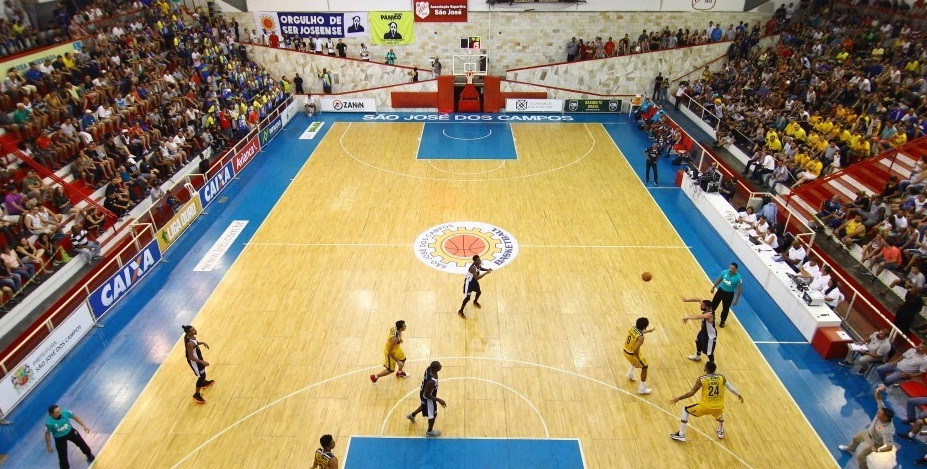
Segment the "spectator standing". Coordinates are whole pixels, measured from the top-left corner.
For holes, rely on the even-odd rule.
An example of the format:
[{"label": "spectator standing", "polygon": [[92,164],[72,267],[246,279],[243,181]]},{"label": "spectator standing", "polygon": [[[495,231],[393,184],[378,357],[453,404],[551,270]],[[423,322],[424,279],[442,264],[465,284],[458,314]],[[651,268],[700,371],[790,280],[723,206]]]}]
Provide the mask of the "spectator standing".
[{"label": "spectator standing", "polygon": [[579,49],[579,44],[577,41],[576,37],[573,37],[566,45],[567,62],[571,62],[576,60]]},{"label": "spectator standing", "polygon": [[654,85],[653,89],[652,98],[654,101],[658,101],[660,99],[664,78],[661,71],[654,80]]},{"label": "spectator standing", "polygon": [[435,57],[433,62],[432,65],[432,70],[434,78],[436,78],[441,75],[442,69],[442,65],[440,61],[439,57]]},{"label": "spectator standing", "polygon": [[924,301],[921,295],[921,289],[913,285],[908,288],[903,302],[896,312],[893,323],[903,334],[908,335],[914,319],[924,306]]},{"label": "spectator standing", "polygon": [[396,55],[393,50],[393,49],[391,49],[386,53],[385,58],[385,63],[389,65],[395,65]]},{"label": "spectator standing", "polygon": [[322,72],[318,74],[318,77],[321,81],[324,94],[332,94],[332,79],[331,74],[326,70],[328,69],[323,68]]},{"label": "spectator standing", "polygon": [[338,52],[338,56],[342,58],[346,58],[347,56],[346,52],[347,46],[343,41],[342,39],[339,39],[337,45],[335,46]]},{"label": "spectator standing", "polygon": [[294,85],[296,94],[304,94],[303,83],[304,81],[302,77],[297,73],[296,74],[293,80]]},{"label": "spectator standing", "polygon": [[369,51],[366,45],[362,43],[360,49],[360,56],[362,60],[366,61],[370,61],[370,56]]}]

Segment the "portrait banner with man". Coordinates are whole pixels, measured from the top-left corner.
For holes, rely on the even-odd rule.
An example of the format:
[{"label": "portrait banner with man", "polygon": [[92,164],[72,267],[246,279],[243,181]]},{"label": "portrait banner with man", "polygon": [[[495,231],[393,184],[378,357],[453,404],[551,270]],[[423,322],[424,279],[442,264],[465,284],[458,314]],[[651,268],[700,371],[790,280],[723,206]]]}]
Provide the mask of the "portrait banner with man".
[{"label": "portrait banner with man", "polygon": [[368,22],[370,30],[371,41],[373,44],[390,45],[397,45],[412,44],[414,41],[414,16],[413,12],[370,12],[368,16]]}]

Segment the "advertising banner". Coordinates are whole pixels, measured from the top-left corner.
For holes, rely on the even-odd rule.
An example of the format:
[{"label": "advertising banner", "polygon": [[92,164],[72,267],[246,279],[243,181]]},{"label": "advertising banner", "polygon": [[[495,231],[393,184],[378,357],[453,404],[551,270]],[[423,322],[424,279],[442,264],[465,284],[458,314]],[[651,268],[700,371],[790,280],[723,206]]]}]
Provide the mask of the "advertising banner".
[{"label": "advertising banner", "polygon": [[345,37],[344,13],[294,12],[278,12],[277,17],[282,33],[287,36],[292,36],[326,38],[341,38]]},{"label": "advertising banner", "polygon": [[250,162],[258,153],[260,149],[259,141],[257,136],[248,141],[247,145],[238,151],[235,155],[232,160],[235,174],[239,174]]},{"label": "advertising banner", "polygon": [[83,49],[83,45],[81,41],[75,41],[44,49],[25,55],[16,57],[2,62],[2,69],[4,74],[11,68],[16,68],[21,75],[29,68],[29,64],[33,63],[42,64],[46,59],[54,61],[58,55],[63,55],[66,53],[72,53]]},{"label": "advertising banner", "polygon": [[153,240],[141,251],[130,260],[118,271],[92,293],[89,298],[90,306],[95,317],[100,317],[130,290],[146,275],[151,271],[161,258],[161,251]]},{"label": "advertising banner", "polygon": [[621,113],[622,100],[566,100],[564,111],[572,113]]},{"label": "advertising banner", "polygon": [[[259,35],[265,30],[268,34],[275,32],[278,37],[282,37],[282,33],[276,12],[255,11],[253,12],[256,26],[256,30]],[[242,36],[242,40],[246,41],[250,39],[246,29]]]},{"label": "advertising banner", "polygon": [[299,108],[299,104],[296,99],[292,99],[288,105],[282,112],[282,126],[285,127],[296,114]]},{"label": "advertising banner", "polygon": [[200,198],[197,194],[181,208],[162,230],[157,233],[156,240],[161,252],[165,252],[171,245],[192,223],[202,211]]},{"label": "advertising banner", "polygon": [[227,186],[233,179],[235,174],[231,160],[221,168],[218,173],[208,180],[204,186],[200,189],[199,194],[201,201],[201,207],[206,208]]},{"label": "advertising banner", "polygon": [[322,98],[320,101],[320,110],[326,112],[376,112],[376,100],[372,98],[366,98],[336,99]]},{"label": "advertising banner", "polygon": [[414,16],[412,12],[369,12],[368,21],[370,27],[371,41],[374,44],[389,45],[397,45],[412,44],[414,37]]},{"label": "advertising banner", "polygon": [[414,3],[415,22],[467,22],[467,0],[416,0]]},{"label": "advertising banner", "polygon": [[259,133],[259,139],[261,147],[266,146],[269,141],[273,139],[273,138],[283,127],[281,118],[277,117],[269,124],[263,129]]},{"label": "advertising banner", "polygon": [[516,112],[520,113],[531,112],[554,112],[559,113],[563,111],[564,104],[563,100],[549,99],[506,99],[506,112]]},{"label": "advertising banner", "polygon": [[74,347],[92,328],[95,319],[85,301],[46,338],[20,363],[7,374],[0,385],[0,412],[5,415],[33,389]]},{"label": "advertising banner", "polygon": [[304,132],[300,135],[299,139],[314,139],[316,135],[320,132],[324,124],[324,121],[315,121],[310,124]]}]

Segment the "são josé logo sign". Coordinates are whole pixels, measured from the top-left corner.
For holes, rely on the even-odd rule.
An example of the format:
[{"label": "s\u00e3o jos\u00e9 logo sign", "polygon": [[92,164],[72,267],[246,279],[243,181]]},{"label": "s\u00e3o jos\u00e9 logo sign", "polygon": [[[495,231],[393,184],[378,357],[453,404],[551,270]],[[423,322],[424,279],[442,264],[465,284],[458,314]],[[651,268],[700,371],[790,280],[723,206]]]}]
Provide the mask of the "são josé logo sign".
[{"label": "s\u00e3o jos\u00e9 logo sign", "polygon": [[470,221],[460,221],[441,224],[430,228],[419,235],[412,246],[417,257],[426,265],[440,271],[458,274],[465,274],[474,255],[480,255],[485,267],[496,269],[512,263],[518,252],[518,243],[508,231],[490,224]]}]

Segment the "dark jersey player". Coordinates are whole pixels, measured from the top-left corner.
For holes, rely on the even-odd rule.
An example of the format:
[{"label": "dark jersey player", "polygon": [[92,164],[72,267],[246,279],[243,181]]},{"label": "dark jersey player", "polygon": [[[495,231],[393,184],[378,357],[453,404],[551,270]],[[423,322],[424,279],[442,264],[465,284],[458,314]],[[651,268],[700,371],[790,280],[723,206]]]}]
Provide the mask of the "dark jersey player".
[{"label": "dark jersey player", "polygon": [[714,361],[714,354],[717,337],[717,331],[715,327],[714,315],[712,309],[711,300],[707,300],[695,298],[683,298],[683,302],[696,302],[700,303],[700,314],[691,316],[683,317],[684,324],[689,320],[701,320],[701,327],[695,341],[696,345],[696,354],[687,357],[693,361],[700,361],[703,353],[707,356],[709,361]]},{"label": "dark jersey player", "polygon": [[470,295],[475,292],[474,304],[477,308],[481,308],[481,304],[478,301],[481,295],[481,291],[479,283],[480,279],[492,271],[492,269],[482,267],[482,261],[478,255],[474,255],[472,264],[468,267],[463,288],[464,298],[458,313],[461,318],[466,318],[464,311],[465,306],[470,300]]},{"label": "dark jersey player", "polygon": [[425,433],[425,437],[437,437],[441,435],[440,431],[434,430],[434,425],[437,415],[437,404],[446,407],[446,402],[442,399],[437,397],[438,385],[438,373],[442,368],[441,362],[433,361],[424,373],[420,389],[420,406],[411,413],[406,415],[407,419],[414,424],[416,415],[422,413],[428,420],[428,427]]},{"label": "dark jersey player", "polygon": [[196,337],[197,331],[194,326],[184,325],[182,328],[184,332],[185,357],[189,365],[197,377],[196,390],[193,396],[194,401],[201,404],[207,403],[200,394],[202,388],[207,388],[213,384],[215,380],[206,380],[206,367],[210,365],[203,357],[200,346],[209,347],[205,342],[198,341]]}]

